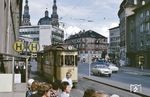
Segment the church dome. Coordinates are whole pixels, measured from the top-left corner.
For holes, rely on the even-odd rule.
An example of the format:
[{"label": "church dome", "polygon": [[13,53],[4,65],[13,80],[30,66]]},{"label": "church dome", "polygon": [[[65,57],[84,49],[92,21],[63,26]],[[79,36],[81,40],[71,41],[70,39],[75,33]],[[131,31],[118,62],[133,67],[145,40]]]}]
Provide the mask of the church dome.
[{"label": "church dome", "polygon": [[51,23],[51,17],[50,19],[49,14],[47,10],[45,12],[45,17],[39,19],[41,20],[38,21],[38,25],[50,25]]}]

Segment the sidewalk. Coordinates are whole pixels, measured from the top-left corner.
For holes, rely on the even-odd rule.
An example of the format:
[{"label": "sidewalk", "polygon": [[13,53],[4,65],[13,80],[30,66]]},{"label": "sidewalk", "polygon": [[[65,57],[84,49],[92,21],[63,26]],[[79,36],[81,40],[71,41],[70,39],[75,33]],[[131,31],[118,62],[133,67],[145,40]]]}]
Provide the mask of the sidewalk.
[{"label": "sidewalk", "polygon": [[131,74],[139,75],[148,76],[150,77],[150,69],[145,69],[141,70],[140,68],[132,67],[121,67],[120,70],[121,71]]},{"label": "sidewalk", "polygon": [[[128,84],[116,81],[105,79],[100,77],[90,76],[84,75],[80,75],[80,77],[82,77],[86,79],[94,81],[100,83],[113,87],[123,90],[130,92],[130,85]],[[141,97],[150,97],[150,92],[149,91],[150,89],[148,88],[142,87],[142,91],[139,91],[134,94],[139,94],[143,96]]]}]

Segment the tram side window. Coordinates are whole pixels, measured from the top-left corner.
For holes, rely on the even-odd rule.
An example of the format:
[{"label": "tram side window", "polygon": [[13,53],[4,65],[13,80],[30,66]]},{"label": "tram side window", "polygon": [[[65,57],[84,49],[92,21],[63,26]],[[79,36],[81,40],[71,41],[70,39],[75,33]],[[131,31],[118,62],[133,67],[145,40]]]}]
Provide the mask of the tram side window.
[{"label": "tram side window", "polygon": [[66,55],[65,58],[65,65],[69,65],[67,66],[71,65],[70,66],[74,65],[74,56],[72,55]]},{"label": "tram side window", "polygon": [[77,67],[77,63],[78,59],[76,58],[78,58],[76,54],[75,59],[75,64]]},{"label": "tram side window", "polygon": [[63,66],[63,56],[61,54],[61,66]]}]

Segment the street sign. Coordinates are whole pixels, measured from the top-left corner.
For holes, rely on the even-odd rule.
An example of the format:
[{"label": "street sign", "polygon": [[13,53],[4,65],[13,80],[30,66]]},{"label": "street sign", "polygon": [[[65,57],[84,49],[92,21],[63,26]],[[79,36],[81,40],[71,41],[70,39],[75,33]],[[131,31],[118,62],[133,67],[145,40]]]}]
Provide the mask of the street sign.
[{"label": "street sign", "polygon": [[13,46],[15,51],[18,52],[22,52],[24,49],[24,43],[20,41],[16,41]]},{"label": "street sign", "polygon": [[29,50],[33,53],[37,53],[35,52],[39,51],[39,44],[37,42],[32,42],[29,46]]}]

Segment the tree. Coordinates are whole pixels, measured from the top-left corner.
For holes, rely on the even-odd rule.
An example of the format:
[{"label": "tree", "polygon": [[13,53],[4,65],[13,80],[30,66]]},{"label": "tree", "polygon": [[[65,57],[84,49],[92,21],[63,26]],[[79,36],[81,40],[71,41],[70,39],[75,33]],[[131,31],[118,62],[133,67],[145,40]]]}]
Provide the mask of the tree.
[{"label": "tree", "polygon": [[107,56],[107,51],[105,50],[103,51],[102,52],[101,58],[105,59],[106,54]]}]

